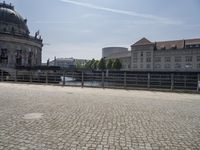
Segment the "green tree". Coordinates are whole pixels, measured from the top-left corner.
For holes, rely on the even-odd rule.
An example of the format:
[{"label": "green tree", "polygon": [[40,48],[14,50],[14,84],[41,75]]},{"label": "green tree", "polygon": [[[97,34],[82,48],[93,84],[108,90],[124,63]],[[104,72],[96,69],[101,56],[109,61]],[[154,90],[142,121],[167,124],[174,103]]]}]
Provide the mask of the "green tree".
[{"label": "green tree", "polygon": [[119,59],[115,59],[114,63],[113,61],[112,69],[120,70],[122,66],[122,65]]},{"label": "green tree", "polygon": [[90,67],[91,60],[90,60],[88,61],[87,61],[84,67],[84,69],[89,69]]},{"label": "green tree", "polygon": [[104,58],[101,58],[101,59],[98,64],[98,68],[101,70],[107,69],[106,68],[106,63]]},{"label": "green tree", "polygon": [[95,59],[91,59],[93,60],[90,60],[86,63],[85,68],[86,69],[94,69],[92,67],[95,62]]},{"label": "green tree", "polygon": [[106,69],[112,69],[112,67],[113,61],[110,59],[109,59],[106,65]]},{"label": "green tree", "polygon": [[82,65],[80,61],[78,60],[76,60],[75,63],[76,69],[81,69],[85,68],[85,65]]},{"label": "green tree", "polygon": [[92,64],[92,69],[97,70],[98,68],[99,61],[98,60],[94,60],[96,61]]}]

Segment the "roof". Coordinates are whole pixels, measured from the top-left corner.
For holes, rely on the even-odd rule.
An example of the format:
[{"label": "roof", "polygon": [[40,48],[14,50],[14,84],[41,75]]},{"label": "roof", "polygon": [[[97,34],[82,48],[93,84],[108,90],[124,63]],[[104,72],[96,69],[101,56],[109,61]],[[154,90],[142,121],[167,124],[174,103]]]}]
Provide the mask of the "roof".
[{"label": "roof", "polygon": [[144,37],[145,38],[143,38],[135,43],[136,44],[132,44],[134,45],[132,46],[143,45],[153,44],[153,43]]},{"label": "roof", "polygon": [[155,44],[157,49],[180,49],[184,48],[184,40],[179,40],[175,41],[166,41],[156,42]]},{"label": "roof", "polygon": [[23,34],[29,34],[29,32],[27,24],[26,25],[27,20],[22,17],[19,13],[14,10],[14,6],[8,4],[2,3],[0,3],[0,23],[1,25],[5,25],[9,24],[13,25],[17,28],[19,29],[17,30]]},{"label": "roof", "polygon": [[191,39],[185,40],[185,44],[187,45],[191,45],[200,44],[200,38],[196,39]]},{"label": "roof", "polygon": [[185,39],[181,40],[167,41],[165,41],[157,42],[155,43],[156,47],[158,50],[161,49],[182,49],[186,47],[184,46],[191,45],[200,45],[200,39],[187,39],[183,40]]},{"label": "roof", "polygon": [[155,42],[153,43],[148,40],[149,39],[143,38],[131,46],[145,45],[154,44],[156,48],[156,49],[160,50],[165,49],[182,49],[186,47],[184,46],[191,45],[200,45],[200,38],[192,39],[175,40],[171,41],[161,41]]}]

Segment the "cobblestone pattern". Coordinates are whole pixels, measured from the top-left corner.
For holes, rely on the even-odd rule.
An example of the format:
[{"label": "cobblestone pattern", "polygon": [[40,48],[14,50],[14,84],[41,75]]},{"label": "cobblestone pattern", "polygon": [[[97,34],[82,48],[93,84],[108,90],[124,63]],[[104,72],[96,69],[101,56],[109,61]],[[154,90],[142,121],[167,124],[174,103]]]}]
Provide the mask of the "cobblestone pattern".
[{"label": "cobblestone pattern", "polygon": [[[48,149],[94,150],[152,150],[162,150],[166,149],[173,150],[200,150],[200,95],[190,94],[165,93],[159,92],[137,91],[111,90],[80,88],[49,86],[0,83],[0,150],[15,149],[23,150],[28,149],[35,149],[39,150]],[[42,118],[36,119],[25,119],[23,116],[30,113],[43,113]]]}]

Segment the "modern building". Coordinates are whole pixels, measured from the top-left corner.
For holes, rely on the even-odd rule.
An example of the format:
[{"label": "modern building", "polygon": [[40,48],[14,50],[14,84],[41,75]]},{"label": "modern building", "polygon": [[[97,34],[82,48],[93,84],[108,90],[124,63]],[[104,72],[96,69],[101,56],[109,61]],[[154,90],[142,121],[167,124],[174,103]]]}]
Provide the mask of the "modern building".
[{"label": "modern building", "polygon": [[6,4],[5,2],[1,3],[0,4],[0,70],[2,70],[6,71],[15,69],[16,66],[40,66],[42,61],[42,45],[43,47],[41,36],[39,36],[39,32],[35,32],[35,36],[31,36],[27,25],[27,20],[22,17],[19,13],[15,11],[14,7],[10,4]]},{"label": "modern building", "polygon": [[102,58],[106,58],[105,59],[107,62],[110,58],[112,60],[119,59],[122,64],[122,70],[127,70],[131,69],[131,51],[128,51],[128,48],[120,47],[105,47],[107,48],[103,48],[102,51]]},{"label": "modern building", "polygon": [[102,58],[105,58],[113,55],[114,54],[118,53],[127,52],[128,50],[128,48],[122,47],[106,47],[102,49]]},{"label": "modern building", "polygon": [[152,42],[145,38],[143,38],[131,46],[131,70],[146,71],[200,71],[200,39],[196,39],[178,40],[170,41]]}]

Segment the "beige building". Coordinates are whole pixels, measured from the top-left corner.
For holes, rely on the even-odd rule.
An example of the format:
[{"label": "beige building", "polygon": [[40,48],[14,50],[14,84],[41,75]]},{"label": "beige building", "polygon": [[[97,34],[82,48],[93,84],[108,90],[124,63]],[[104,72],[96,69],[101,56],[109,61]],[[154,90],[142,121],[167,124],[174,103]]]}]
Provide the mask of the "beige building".
[{"label": "beige building", "polygon": [[200,71],[200,39],[196,39],[180,40],[172,41],[152,42],[150,41],[145,38],[143,38],[131,46],[131,70],[146,71]]},{"label": "beige building", "polygon": [[27,20],[22,17],[19,13],[15,11],[14,6],[10,5],[12,4],[8,4],[4,3],[0,3],[0,70],[8,71],[9,70],[14,70],[16,66],[40,66],[42,61],[42,46],[43,46],[41,37],[39,36],[39,32],[36,32],[35,36],[30,36],[29,30],[27,24]]}]

